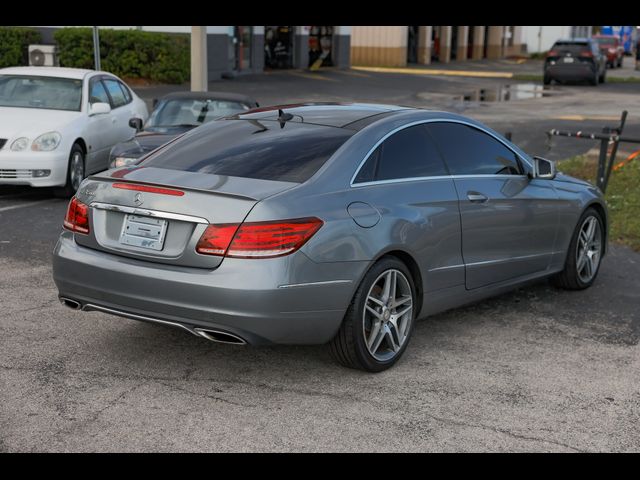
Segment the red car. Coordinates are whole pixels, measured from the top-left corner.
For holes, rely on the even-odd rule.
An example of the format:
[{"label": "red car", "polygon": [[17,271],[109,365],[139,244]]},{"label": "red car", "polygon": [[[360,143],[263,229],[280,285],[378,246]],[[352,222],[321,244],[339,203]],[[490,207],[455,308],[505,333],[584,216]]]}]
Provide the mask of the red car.
[{"label": "red car", "polygon": [[597,42],[601,51],[607,57],[607,66],[613,68],[622,66],[624,51],[624,47],[618,37],[613,35],[594,35],[593,37]]}]

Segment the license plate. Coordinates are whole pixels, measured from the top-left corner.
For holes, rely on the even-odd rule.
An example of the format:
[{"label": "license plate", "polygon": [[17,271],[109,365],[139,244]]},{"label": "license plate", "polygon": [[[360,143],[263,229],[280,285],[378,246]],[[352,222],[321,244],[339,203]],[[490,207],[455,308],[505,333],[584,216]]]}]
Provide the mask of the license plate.
[{"label": "license plate", "polygon": [[564,63],[572,63],[574,62],[574,58],[572,57],[564,57]]},{"label": "license plate", "polygon": [[162,250],[167,228],[167,220],[154,218],[150,217],[127,214],[125,217],[121,234],[119,239],[121,244],[156,250]]}]

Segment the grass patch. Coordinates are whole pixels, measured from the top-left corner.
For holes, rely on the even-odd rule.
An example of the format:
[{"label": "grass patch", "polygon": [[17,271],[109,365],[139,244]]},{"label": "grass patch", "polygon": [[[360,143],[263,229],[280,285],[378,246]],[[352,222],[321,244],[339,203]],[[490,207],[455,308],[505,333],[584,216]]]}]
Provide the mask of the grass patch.
[{"label": "grass patch", "polygon": [[614,77],[616,76],[610,77],[612,76],[607,75],[606,82],[609,83],[640,83],[640,77]]},{"label": "grass patch", "polygon": [[[636,159],[624,165],[620,170],[612,172],[605,197],[608,205],[610,220],[610,237],[612,241],[628,245],[636,251],[640,251],[640,161]],[[586,156],[578,156],[558,163],[558,169],[567,174],[594,183],[597,175],[597,159]],[[617,161],[622,160],[619,155]]]}]

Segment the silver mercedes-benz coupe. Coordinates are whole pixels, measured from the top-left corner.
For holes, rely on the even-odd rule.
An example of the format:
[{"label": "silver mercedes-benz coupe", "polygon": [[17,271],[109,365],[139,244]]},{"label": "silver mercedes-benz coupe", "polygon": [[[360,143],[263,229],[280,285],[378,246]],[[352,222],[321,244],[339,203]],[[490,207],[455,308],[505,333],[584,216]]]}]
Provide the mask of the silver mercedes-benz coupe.
[{"label": "silver mercedes-benz coupe", "polygon": [[53,272],[60,299],[66,306],[179,327],[206,340],[243,344],[329,344],[333,357],[345,366],[376,372],[391,367],[406,350],[416,319],[515,288],[523,283],[549,276],[562,288],[583,289],[594,283],[607,242],[607,208],[598,188],[555,171],[553,162],[526,154],[499,134],[474,120],[455,114],[395,106],[360,104],[300,104],[258,109],[217,120],[189,132],[142,158],[138,163],[87,177],[70,203],[54,253]]}]

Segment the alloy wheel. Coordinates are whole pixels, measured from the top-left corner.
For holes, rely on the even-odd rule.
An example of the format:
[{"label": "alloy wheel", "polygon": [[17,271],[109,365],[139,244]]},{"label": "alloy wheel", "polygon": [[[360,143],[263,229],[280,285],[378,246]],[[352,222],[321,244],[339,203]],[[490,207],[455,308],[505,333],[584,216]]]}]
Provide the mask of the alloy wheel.
[{"label": "alloy wheel", "polygon": [[81,152],[73,152],[70,163],[70,182],[74,190],[77,191],[81,183],[84,178],[84,163]]},{"label": "alloy wheel", "polygon": [[600,224],[598,220],[595,216],[589,216],[584,221],[580,229],[576,251],[576,264],[577,274],[580,280],[584,283],[589,283],[594,277],[597,272],[601,257],[602,243],[602,237]]},{"label": "alloy wheel", "polygon": [[363,316],[363,331],[367,350],[376,360],[384,362],[391,360],[396,356],[407,340],[413,316],[413,295],[409,281],[403,273],[395,269],[391,269],[381,273],[371,287],[366,298]]}]

